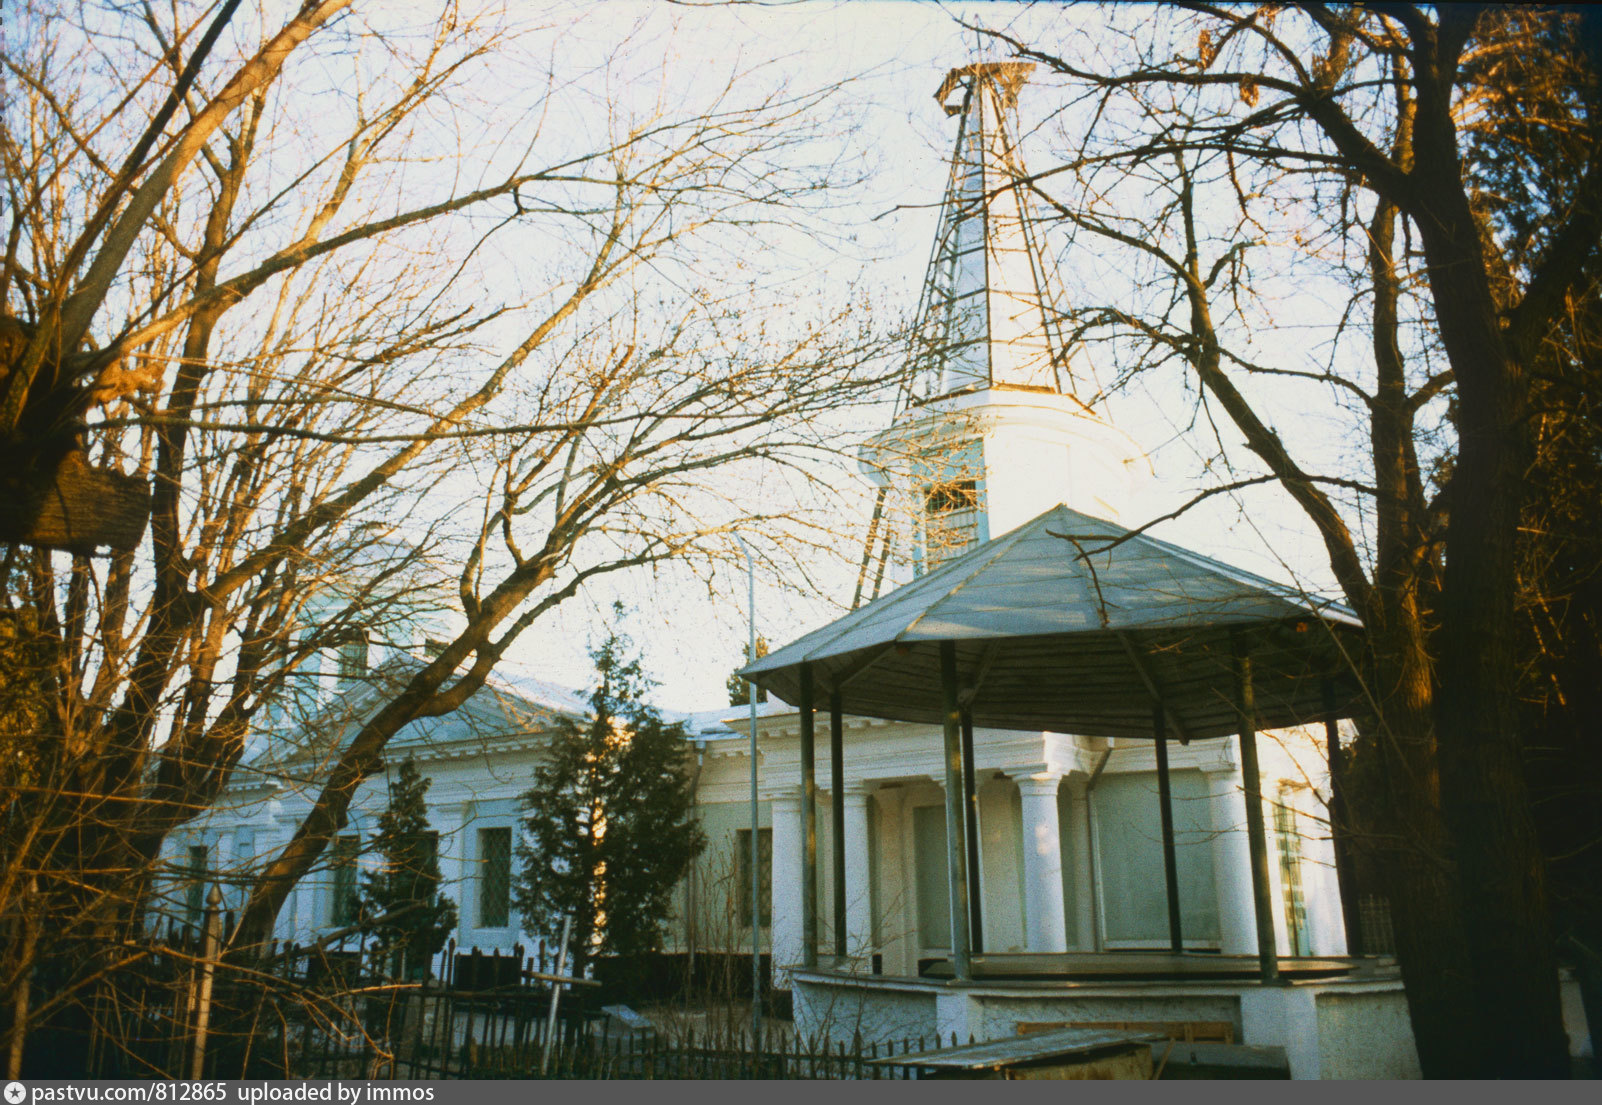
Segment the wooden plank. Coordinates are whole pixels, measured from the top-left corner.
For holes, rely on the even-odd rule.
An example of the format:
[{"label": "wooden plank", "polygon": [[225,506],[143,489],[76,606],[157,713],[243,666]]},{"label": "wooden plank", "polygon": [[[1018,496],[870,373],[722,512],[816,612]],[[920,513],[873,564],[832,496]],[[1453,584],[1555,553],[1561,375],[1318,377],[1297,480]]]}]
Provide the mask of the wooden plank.
[{"label": "wooden plank", "polygon": [[1153,1078],[1153,1050],[1149,1047],[1137,1047],[1131,1050],[1102,1055],[1083,1060],[1010,1069],[1002,1072],[1004,1080],[1130,1080],[1147,1081]]},{"label": "wooden plank", "polygon": [[1170,1040],[1188,1043],[1203,1042],[1234,1044],[1234,1024],[1227,1021],[1190,1021],[1134,1022],[1127,1021],[1087,1022],[1078,1021],[1028,1022],[1020,1021],[1015,1024],[1017,1034],[1024,1035],[1067,1028],[1080,1029],[1101,1029],[1130,1032],[1146,1032],[1159,1034]]},{"label": "wooden plank", "polygon": [[[902,1061],[923,1068],[939,1070],[997,1070],[1088,1057],[1105,1052],[1122,1052],[1163,1039],[1160,1034],[1147,1031],[1120,1031],[1098,1027],[1061,1029],[1024,1036],[1005,1037],[1000,1039],[921,1052],[913,1056],[902,1056]],[[884,1063],[887,1059],[869,1061]]]},{"label": "wooden plank", "polygon": [[1283,1048],[1276,1046],[1249,1046],[1198,1041],[1194,1043],[1179,1042],[1152,1045],[1152,1056],[1156,1065],[1153,1077],[1160,1080],[1288,1080],[1290,1076],[1288,1060]]},{"label": "wooden plank", "polygon": [[67,452],[53,471],[33,471],[7,476],[0,484],[0,540],[90,554],[101,546],[123,551],[138,547],[148,523],[150,504],[149,483],[143,478],[90,467],[80,449]]}]

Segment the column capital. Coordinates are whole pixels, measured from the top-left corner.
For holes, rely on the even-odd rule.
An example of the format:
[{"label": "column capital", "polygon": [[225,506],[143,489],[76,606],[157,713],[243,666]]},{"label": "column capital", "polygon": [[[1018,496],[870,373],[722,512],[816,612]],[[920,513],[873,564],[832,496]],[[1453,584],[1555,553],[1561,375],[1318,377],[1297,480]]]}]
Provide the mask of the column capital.
[{"label": "column capital", "polygon": [[904,800],[908,792],[906,787],[896,786],[886,787],[881,784],[877,786],[873,795],[881,807],[890,807],[900,803]]},{"label": "column capital", "polygon": [[842,792],[842,798],[845,805],[864,804],[879,788],[877,783],[865,782],[846,784]]},{"label": "column capital", "polygon": [[1021,793],[1026,795],[1053,796],[1057,793],[1059,785],[1066,773],[1047,764],[1037,764],[1003,769],[1005,775],[1016,783]]},{"label": "column capital", "polygon": [[800,787],[796,785],[768,788],[761,788],[758,792],[759,801],[766,801],[771,803],[776,807],[789,807],[799,810],[803,795]]},{"label": "column capital", "polygon": [[1065,775],[1062,781],[1062,787],[1063,791],[1073,796],[1077,800],[1083,800],[1088,792],[1089,775],[1078,770]]}]

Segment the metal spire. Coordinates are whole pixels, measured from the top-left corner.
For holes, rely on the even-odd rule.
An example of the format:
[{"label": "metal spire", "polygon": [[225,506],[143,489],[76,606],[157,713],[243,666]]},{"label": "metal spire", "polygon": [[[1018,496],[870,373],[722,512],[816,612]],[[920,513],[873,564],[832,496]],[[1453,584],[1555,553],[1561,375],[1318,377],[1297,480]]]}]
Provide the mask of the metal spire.
[{"label": "metal spire", "polygon": [[935,94],[949,116],[959,116],[958,133],[936,239],[922,294],[909,365],[911,397],[915,403],[992,387],[1025,389],[1074,396],[1066,346],[1031,207],[1027,175],[1016,147],[1012,119],[1018,92],[1035,66],[1019,62],[982,62],[951,70]]}]

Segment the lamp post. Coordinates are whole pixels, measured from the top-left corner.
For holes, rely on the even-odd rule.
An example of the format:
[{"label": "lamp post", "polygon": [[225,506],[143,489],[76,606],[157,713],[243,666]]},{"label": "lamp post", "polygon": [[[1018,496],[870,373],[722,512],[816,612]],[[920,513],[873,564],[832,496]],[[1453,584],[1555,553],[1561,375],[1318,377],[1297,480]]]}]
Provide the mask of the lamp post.
[{"label": "lamp post", "polygon": [[[760,1049],[761,1009],[760,945],[761,941],[760,864],[758,792],[757,689],[754,681],[746,679],[749,711],[750,808],[750,875],[752,963],[751,968],[752,997],[751,1014],[752,1045],[754,1050]],[[748,664],[756,662],[755,604],[754,599],[754,563],[748,546],[737,532],[734,537],[746,561],[748,572]]]}]

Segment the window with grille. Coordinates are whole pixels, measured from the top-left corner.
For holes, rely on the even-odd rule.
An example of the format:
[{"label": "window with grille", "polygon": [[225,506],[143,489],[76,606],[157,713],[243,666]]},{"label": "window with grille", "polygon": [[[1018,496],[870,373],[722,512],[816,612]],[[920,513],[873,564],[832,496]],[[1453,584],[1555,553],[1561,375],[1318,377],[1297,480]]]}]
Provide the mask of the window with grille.
[{"label": "window with grille", "polygon": [[338,675],[341,680],[350,680],[359,679],[367,673],[369,665],[369,643],[364,633],[358,633],[340,646],[338,657]]},{"label": "window with grille", "polygon": [[358,874],[359,837],[355,835],[344,835],[336,838],[331,855],[332,886],[329,921],[337,926],[347,926],[356,923],[359,907]]},{"label": "window with grille", "polygon": [[976,479],[964,479],[951,481],[927,487],[924,491],[926,530],[926,545],[931,568],[965,551],[977,543],[979,534],[979,498]]},{"label": "window with grille", "polygon": [[478,847],[479,863],[478,926],[482,928],[496,928],[509,926],[511,869],[511,830],[508,826],[478,829]]},{"label": "window with grille", "polygon": [[[751,833],[749,829],[736,831],[737,870],[739,925],[749,928],[752,910]],[[760,926],[767,927],[771,925],[772,879],[772,829],[764,828],[758,830],[757,844],[759,868],[758,873],[758,909]]]},{"label": "window with grille", "polygon": [[1367,955],[1395,955],[1395,942],[1389,903],[1386,898],[1375,895],[1362,895],[1359,899],[1359,923],[1361,927],[1362,947]]},{"label": "window with grille", "polygon": [[1277,837],[1286,928],[1291,954],[1299,956],[1311,955],[1301,870],[1301,847],[1295,810],[1287,803],[1287,791],[1281,790],[1279,802],[1274,805],[1275,828]]}]

